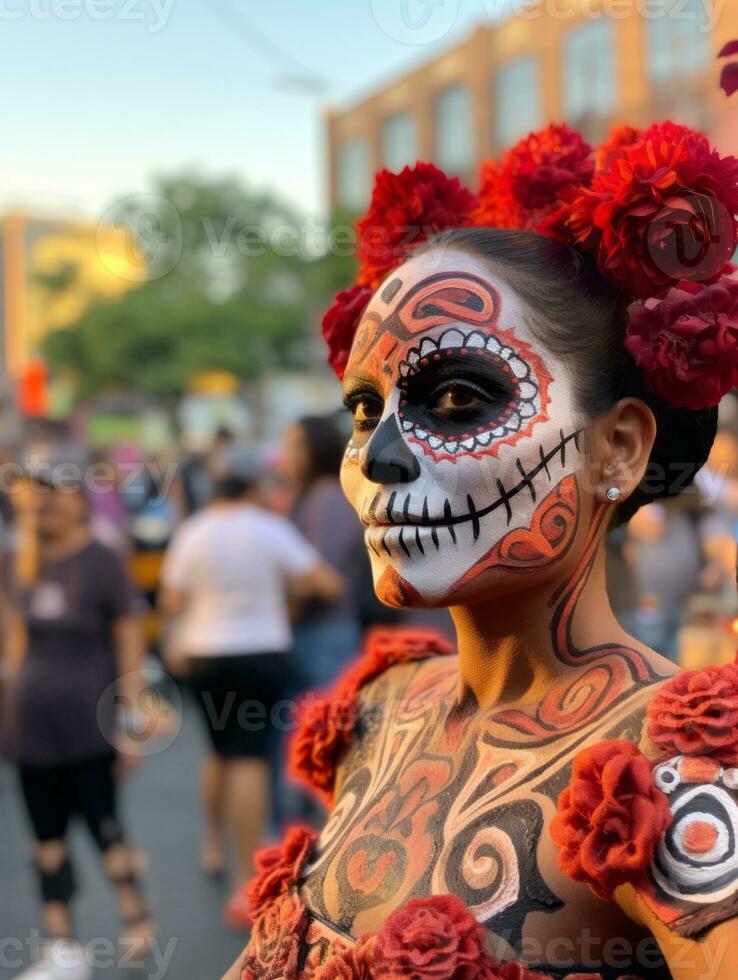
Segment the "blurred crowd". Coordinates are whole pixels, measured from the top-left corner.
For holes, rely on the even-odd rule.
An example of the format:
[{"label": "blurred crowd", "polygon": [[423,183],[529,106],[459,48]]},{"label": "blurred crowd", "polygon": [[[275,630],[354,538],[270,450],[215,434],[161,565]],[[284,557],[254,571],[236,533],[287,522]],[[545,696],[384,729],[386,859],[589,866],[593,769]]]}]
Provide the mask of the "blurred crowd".
[{"label": "blurred crowd", "polygon": [[[375,599],[361,525],[343,497],[338,476],[345,438],[336,417],[305,417],[285,430],[280,447],[263,448],[221,428],[204,451],[146,454],[133,445],[89,448],[57,430],[37,433],[0,457],[0,607],[3,639],[1,745],[6,764],[15,768],[29,824],[45,932],[50,939],[26,979],[85,978],[91,974],[77,949],[71,909],[75,886],[73,863],[66,847],[69,822],[81,816],[99,850],[101,863],[118,898],[125,937],[143,950],[157,930],[143,884],[141,853],[130,842],[120,817],[118,790],[121,772],[141,761],[140,737],[165,738],[173,720],[165,684],[142,679],[145,664],[182,692],[184,707],[198,716],[207,748],[198,761],[204,832],[200,862],[203,874],[228,876],[232,886],[223,915],[234,929],[249,926],[243,883],[251,876],[254,850],[286,823],[319,816],[285,777],[285,734],[291,723],[279,713],[308,688],[325,688],[354,655],[368,626],[412,620],[451,634],[447,611],[390,611]],[[686,668],[734,658],[736,631],[735,555],[738,536],[738,401],[728,397],[721,408],[720,431],[708,464],[688,493],[647,507],[609,538],[608,580],[613,607],[628,632]]]}]

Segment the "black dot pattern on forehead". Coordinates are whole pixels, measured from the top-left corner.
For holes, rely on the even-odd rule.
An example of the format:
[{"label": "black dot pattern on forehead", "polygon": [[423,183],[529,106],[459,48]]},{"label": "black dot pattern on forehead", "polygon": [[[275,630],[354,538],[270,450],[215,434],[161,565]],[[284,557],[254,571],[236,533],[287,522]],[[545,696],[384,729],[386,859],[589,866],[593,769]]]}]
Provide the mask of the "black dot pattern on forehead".
[{"label": "black dot pattern on forehead", "polygon": [[394,278],[388,283],[382,291],[381,296],[382,301],[387,303],[391,302],[400,290],[402,283],[401,278]]}]

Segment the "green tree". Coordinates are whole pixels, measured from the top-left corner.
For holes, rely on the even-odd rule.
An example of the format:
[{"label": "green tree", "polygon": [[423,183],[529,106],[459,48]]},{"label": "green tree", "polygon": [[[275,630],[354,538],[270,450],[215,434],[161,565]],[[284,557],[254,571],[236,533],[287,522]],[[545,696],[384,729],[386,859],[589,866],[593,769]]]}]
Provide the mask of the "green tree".
[{"label": "green tree", "polygon": [[[354,272],[350,244],[316,257],[306,249],[303,217],[271,196],[250,193],[236,179],[210,180],[186,173],[158,180],[151,194],[127,198],[114,209],[112,220],[134,231],[138,249],[147,263],[148,279],[116,300],[95,300],[74,326],[47,336],[44,352],[52,367],[74,376],[78,398],[84,398],[114,384],[163,398],[180,393],[194,372],[216,368],[227,369],[243,379],[253,379],[273,368],[309,368],[322,361],[322,352],[315,342],[320,315],[335,291],[349,283]],[[345,219],[337,216],[336,223],[347,226]]]}]

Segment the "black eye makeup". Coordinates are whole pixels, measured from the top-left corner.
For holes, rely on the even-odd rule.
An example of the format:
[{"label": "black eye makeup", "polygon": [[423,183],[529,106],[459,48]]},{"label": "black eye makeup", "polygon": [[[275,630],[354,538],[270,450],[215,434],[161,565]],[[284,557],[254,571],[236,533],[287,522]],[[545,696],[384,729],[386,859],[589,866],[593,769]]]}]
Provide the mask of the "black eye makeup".
[{"label": "black eye makeup", "polygon": [[540,403],[539,389],[531,368],[511,347],[504,344],[496,337],[476,332],[466,335],[453,328],[437,339],[425,338],[410,351],[400,366],[398,414],[403,431],[436,452],[454,453],[487,448],[492,441],[514,436],[529,419],[538,414]]},{"label": "black eye makeup", "polygon": [[344,407],[352,414],[355,433],[370,432],[374,429],[380,420],[384,409],[384,398],[375,390],[365,385],[361,385],[348,391],[344,397]]}]

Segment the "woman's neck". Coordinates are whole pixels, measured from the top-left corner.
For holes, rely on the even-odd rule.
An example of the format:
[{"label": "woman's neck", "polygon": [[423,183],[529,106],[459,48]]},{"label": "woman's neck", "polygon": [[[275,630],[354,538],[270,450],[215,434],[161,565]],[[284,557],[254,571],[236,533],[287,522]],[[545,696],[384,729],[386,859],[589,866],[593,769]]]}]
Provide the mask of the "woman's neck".
[{"label": "woman's neck", "polygon": [[[552,599],[569,592],[579,576],[586,577],[586,571],[578,570],[572,576],[528,589],[526,593],[502,597],[498,603],[490,600],[450,609],[457,633],[460,677],[460,700],[472,700],[482,707],[540,700],[552,684],[575,669],[565,663],[558,648],[561,631],[554,631],[553,625],[563,599]],[[571,644],[583,648],[625,640],[626,635],[615,619],[606,591],[604,548],[600,548],[593,567],[582,592],[571,612],[571,628],[565,632]]]}]

